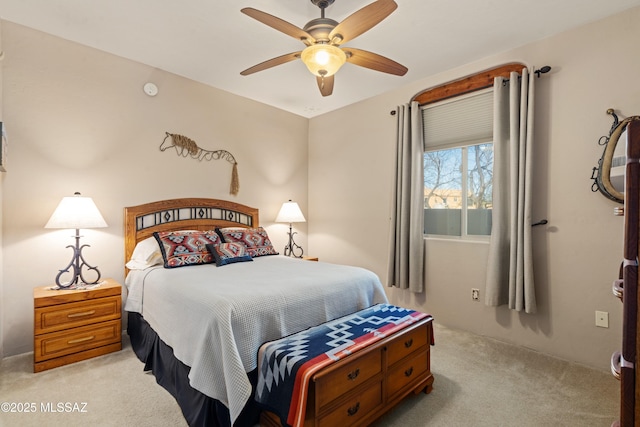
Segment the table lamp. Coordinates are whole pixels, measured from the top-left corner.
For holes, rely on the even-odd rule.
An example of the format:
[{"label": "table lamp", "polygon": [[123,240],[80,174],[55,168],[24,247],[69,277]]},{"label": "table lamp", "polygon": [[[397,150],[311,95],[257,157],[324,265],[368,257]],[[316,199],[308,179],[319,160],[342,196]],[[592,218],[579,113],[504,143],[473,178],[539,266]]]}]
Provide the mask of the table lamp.
[{"label": "table lamp", "polygon": [[[299,258],[303,257],[303,249],[294,242],[293,235],[297,233],[292,232],[292,223],[297,222],[306,222],[305,218],[302,213],[297,203],[290,200],[283,204],[275,220],[276,222],[289,223],[289,241],[287,245],[284,249],[284,255]],[[299,251],[299,254],[295,253]]]},{"label": "table lamp", "polygon": [[[67,288],[78,283],[87,284],[96,284],[100,279],[101,275],[97,267],[89,265],[84,258],[82,254],[82,250],[86,245],[79,246],[80,236],[79,229],[108,227],[101,214],[93,201],[90,197],[82,197],[80,193],[76,192],[72,197],[64,197],[57,207],[44,228],[53,228],[76,229],[75,246],[69,244],[66,248],[72,248],[74,252],[72,260],[66,267],[60,271],[56,277],[56,284],[61,288]],[[97,278],[91,282],[86,279],[83,274],[83,269],[92,270],[97,274]],[[61,276],[66,273],[73,274],[71,280],[67,282],[61,282]]]}]

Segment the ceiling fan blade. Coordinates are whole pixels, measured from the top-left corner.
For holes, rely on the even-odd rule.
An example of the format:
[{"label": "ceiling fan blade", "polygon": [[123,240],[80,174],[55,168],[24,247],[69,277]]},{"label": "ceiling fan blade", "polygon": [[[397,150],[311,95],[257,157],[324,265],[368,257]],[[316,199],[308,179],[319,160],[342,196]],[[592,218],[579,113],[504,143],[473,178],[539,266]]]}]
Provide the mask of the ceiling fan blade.
[{"label": "ceiling fan blade", "polygon": [[239,73],[244,76],[268,69],[272,67],[286,63],[300,58],[301,52],[294,52],[270,59],[249,68]]},{"label": "ceiling fan blade", "polygon": [[405,75],[408,70],[406,67],[386,57],[364,50],[352,48],[343,48],[343,49],[347,55],[347,62],[363,67],[390,74],[401,76]]},{"label": "ceiling fan blade", "polygon": [[318,76],[316,77],[318,86],[323,97],[324,96],[328,96],[332,94],[334,85],[334,75],[330,75],[332,76],[324,77],[320,77]]},{"label": "ceiling fan blade", "polygon": [[241,9],[241,12],[283,33],[300,40],[307,45],[315,43],[315,39],[309,33],[298,27],[277,17],[253,8],[248,7]]},{"label": "ceiling fan blade", "polygon": [[[329,38],[334,44],[343,44],[369,30],[383,20],[398,7],[394,0],[378,0],[353,13],[336,26],[330,33]],[[333,40],[338,36],[338,40]]]}]

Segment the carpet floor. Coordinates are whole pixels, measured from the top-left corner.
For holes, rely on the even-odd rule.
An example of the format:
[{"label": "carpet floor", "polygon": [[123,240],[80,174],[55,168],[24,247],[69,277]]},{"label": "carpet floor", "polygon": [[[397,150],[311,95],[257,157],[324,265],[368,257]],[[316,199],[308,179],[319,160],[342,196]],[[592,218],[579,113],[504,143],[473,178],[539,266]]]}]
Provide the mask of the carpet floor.
[{"label": "carpet floor", "polygon": [[[473,426],[537,427],[544,426],[608,427],[618,418],[619,396],[619,383],[610,373],[589,368],[484,337],[436,325],[434,329],[436,344],[432,349],[432,369],[435,379],[433,393],[411,396],[375,423],[376,427],[432,426],[452,427]],[[0,426],[147,426],[187,426],[179,408],[169,393],[157,385],[153,376],[143,372],[143,365],[135,356],[125,334],[122,351],[35,374],[32,353],[5,358],[0,363]]]}]

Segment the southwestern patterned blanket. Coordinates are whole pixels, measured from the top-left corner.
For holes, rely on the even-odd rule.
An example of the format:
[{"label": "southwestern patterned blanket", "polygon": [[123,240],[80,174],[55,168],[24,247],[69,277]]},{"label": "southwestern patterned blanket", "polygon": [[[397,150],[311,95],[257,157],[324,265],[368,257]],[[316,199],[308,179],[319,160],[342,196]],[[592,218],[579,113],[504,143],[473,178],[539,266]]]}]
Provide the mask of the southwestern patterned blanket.
[{"label": "southwestern patterned blanket", "polygon": [[430,315],[424,313],[387,304],[379,304],[357,312],[302,331],[287,337],[265,343],[260,348],[258,354],[258,381],[255,397],[256,401],[266,409],[276,414],[290,426],[298,426],[303,424],[305,415],[307,391],[310,377],[322,368],[386,337]]}]

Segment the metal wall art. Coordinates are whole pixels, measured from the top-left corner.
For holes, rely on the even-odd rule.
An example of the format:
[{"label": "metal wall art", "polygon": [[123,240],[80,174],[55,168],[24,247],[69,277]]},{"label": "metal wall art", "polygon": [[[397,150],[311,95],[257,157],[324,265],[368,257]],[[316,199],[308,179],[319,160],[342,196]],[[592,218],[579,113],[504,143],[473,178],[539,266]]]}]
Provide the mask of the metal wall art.
[{"label": "metal wall art", "polygon": [[592,189],[593,192],[599,191],[607,198],[618,203],[624,204],[624,193],[622,189],[623,185],[615,186],[612,182],[612,169],[620,166],[624,168],[626,164],[626,153],[625,146],[617,152],[622,154],[616,155],[616,147],[621,136],[625,131],[629,123],[634,120],[640,120],[640,116],[632,116],[620,121],[613,108],[609,109],[605,112],[613,117],[613,123],[608,135],[604,135],[598,140],[598,144],[604,147],[603,153],[597,164],[593,169],[591,179],[593,180]]},{"label": "metal wall art", "polygon": [[170,148],[174,148],[177,154],[183,157],[191,157],[200,161],[204,160],[208,161],[213,160],[225,160],[233,165],[232,172],[232,176],[230,188],[230,194],[237,195],[239,191],[239,179],[237,167],[237,162],[232,154],[225,150],[205,150],[201,148],[191,139],[182,135],[165,132],[166,135],[160,146],[160,151],[164,151]]}]

